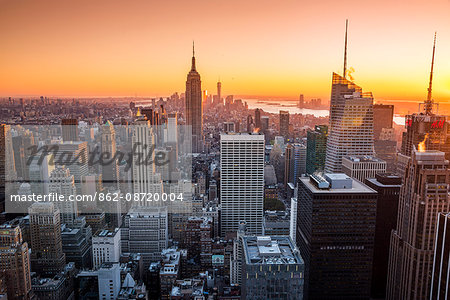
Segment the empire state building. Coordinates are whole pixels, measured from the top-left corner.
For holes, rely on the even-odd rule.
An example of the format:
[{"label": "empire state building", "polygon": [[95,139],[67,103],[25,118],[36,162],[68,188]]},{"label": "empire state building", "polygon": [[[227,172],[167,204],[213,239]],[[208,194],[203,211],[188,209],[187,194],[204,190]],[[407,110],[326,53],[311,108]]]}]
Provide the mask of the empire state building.
[{"label": "empire state building", "polygon": [[191,126],[192,130],[192,152],[197,153],[201,152],[203,147],[202,138],[203,134],[202,130],[203,124],[203,111],[202,100],[201,81],[200,74],[196,71],[194,44],[193,47],[193,51],[192,64],[191,69],[187,76],[185,98],[186,125]]}]

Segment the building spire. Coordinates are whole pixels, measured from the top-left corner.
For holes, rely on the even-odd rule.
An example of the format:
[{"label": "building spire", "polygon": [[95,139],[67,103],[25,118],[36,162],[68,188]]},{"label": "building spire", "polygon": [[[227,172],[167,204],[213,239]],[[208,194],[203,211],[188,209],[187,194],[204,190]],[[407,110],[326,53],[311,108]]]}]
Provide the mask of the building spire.
[{"label": "building spire", "polygon": [[348,19],[346,19],[346,24],[345,37],[345,41],[344,56],[344,60],[343,73],[343,77],[346,78],[347,66],[347,37],[348,23]]},{"label": "building spire", "polygon": [[425,105],[425,113],[428,115],[432,114],[433,105],[432,94],[432,83],[433,77],[434,61],[435,53],[436,37],[436,33],[435,31],[433,47],[432,58],[429,83],[427,98]]},{"label": "building spire", "polygon": [[192,49],[192,54],[193,54],[192,58],[192,62],[191,71],[196,71],[195,60],[195,45],[193,40]]}]

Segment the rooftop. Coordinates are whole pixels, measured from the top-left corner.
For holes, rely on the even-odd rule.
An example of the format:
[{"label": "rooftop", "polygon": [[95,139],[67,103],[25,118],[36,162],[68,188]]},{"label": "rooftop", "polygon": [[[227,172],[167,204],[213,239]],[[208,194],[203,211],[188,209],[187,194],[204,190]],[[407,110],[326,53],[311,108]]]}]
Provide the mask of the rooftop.
[{"label": "rooftop", "polygon": [[299,180],[309,189],[314,193],[375,193],[377,192],[359,181],[355,180],[344,174],[338,173],[332,174],[325,174],[324,176],[316,175],[312,175],[308,178],[309,177],[301,177]]},{"label": "rooftop", "polygon": [[230,133],[221,133],[220,138],[222,140],[230,141],[235,140],[257,140],[264,141],[264,134],[258,132],[252,133],[241,132],[243,133],[228,132]]},{"label": "rooftop", "polygon": [[289,236],[245,236],[243,239],[243,250],[245,254],[246,264],[259,264],[263,265],[270,264],[299,264],[304,262]]},{"label": "rooftop", "polygon": [[342,158],[350,161],[353,162],[385,162],[384,160],[371,156],[346,156],[348,157],[344,157]]}]

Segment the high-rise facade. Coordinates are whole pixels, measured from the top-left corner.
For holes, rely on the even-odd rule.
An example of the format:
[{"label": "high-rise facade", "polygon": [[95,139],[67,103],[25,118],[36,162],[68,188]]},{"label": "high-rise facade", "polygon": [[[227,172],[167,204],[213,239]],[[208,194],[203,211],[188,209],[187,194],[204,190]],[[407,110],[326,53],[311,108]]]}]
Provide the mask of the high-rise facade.
[{"label": "high-rise facade", "polygon": [[255,111],[255,127],[257,130],[261,130],[261,110],[258,108],[256,108]]},{"label": "high-rise facade", "polygon": [[360,87],[340,75],[333,73],[331,98],[330,103],[330,125],[327,144],[325,168],[325,172],[330,173],[341,173],[342,157],[349,155],[363,156],[366,155],[373,156],[374,152],[373,131],[373,98],[372,93],[368,92],[364,93]]},{"label": "high-rise facade", "polygon": [[30,218],[31,250],[32,248],[31,256],[32,270],[45,275],[55,275],[62,271],[65,265],[65,255],[62,250],[61,224],[60,217],[60,212],[52,202],[42,202],[38,203],[34,203],[28,210]]},{"label": "high-rise facade", "polygon": [[76,190],[74,182],[74,176],[70,174],[70,170],[62,166],[57,166],[52,172],[49,178],[49,192],[57,194],[64,196],[65,201],[60,201],[56,203],[56,207],[57,206],[61,214],[61,223],[71,226],[74,224],[74,219],[78,216],[77,201],[70,201],[69,198],[72,195],[76,195]]},{"label": "high-rise facade", "polygon": [[2,225],[0,228],[0,274],[3,275],[3,280],[5,281],[7,290],[7,298],[14,300],[22,300],[31,299],[32,291],[31,286],[30,263],[30,257],[28,245],[22,238],[22,232],[19,226]]},{"label": "high-rise facade", "polygon": [[399,197],[402,180],[399,176],[387,173],[376,174],[376,178],[367,178],[364,183],[378,193],[377,200],[377,206],[376,221],[374,250],[372,276],[371,293],[371,297],[375,299],[382,299],[385,297],[387,276],[389,253],[391,231],[396,229],[397,220]]},{"label": "high-rise facade", "polygon": [[124,222],[120,231],[121,237],[121,244],[122,252],[139,253],[143,256],[144,267],[148,267],[151,262],[160,260],[161,251],[168,247],[168,215],[167,208],[163,207],[137,207],[131,209],[125,217]]},{"label": "high-rise facade", "polygon": [[439,213],[437,217],[437,223],[433,264],[430,296],[430,300],[448,299],[450,287],[450,275],[449,271],[450,265],[450,213],[445,212],[443,213]]},{"label": "high-rise facade", "polygon": [[222,210],[221,225],[222,235],[230,233],[236,232],[240,221],[246,221],[249,233],[256,234],[262,234],[264,185],[264,156],[265,150],[264,135],[243,133],[239,134],[221,134],[220,146],[221,152],[221,178],[220,185]]},{"label": "high-rise facade", "polygon": [[217,83],[217,103],[215,104],[219,105],[223,104],[222,100],[222,96],[221,89],[222,85],[220,81],[220,79]]},{"label": "high-rise facade", "polygon": [[293,173],[294,165],[295,161],[294,154],[294,147],[292,144],[288,144],[285,149],[284,156],[284,187],[286,190],[288,183],[292,182],[290,181],[291,177],[290,174]]},{"label": "high-rise facade", "polygon": [[438,150],[446,153],[446,159],[450,159],[450,122],[448,121],[446,116],[433,114],[427,115],[420,113],[416,113],[406,116],[406,130],[403,134],[402,139],[401,154],[409,157],[413,151],[414,147],[417,149],[419,144],[424,141],[425,148],[429,150]]},{"label": "high-rise facade", "polygon": [[102,165],[102,174],[103,186],[107,187],[118,188],[119,172],[118,163],[115,158],[116,150],[116,137],[115,130],[113,124],[108,120],[101,128],[101,143],[102,155],[108,155],[106,160],[108,163]]},{"label": "high-rise facade", "polygon": [[12,187],[17,175],[15,167],[13,146],[12,143],[11,129],[10,125],[0,124],[0,213],[5,211],[5,200],[12,191]]},{"label": "high-rise facade", "polygon": [[77,141],[79,141],[78,119],[63,119],[61,120],[62,132],[62,138],[64,142]]},{"label": "high-rise facade", "polygon": [[364,182],[366,178],[375,178],[377,174],[386,172],[386,162],[378,158],[369,156],[361,156],[363,157],[355,156],[347,156],[342,158],[342,171],[347,175],[362,182]]},{"label": "high-rise facade", "polygon": [[[195,153],[201,152],[203,147],[203,109],[202,100],[201,79],[199,74],[196,69],[195,58],[195,54],[193,50],[192,62],[191,69],[187,76],[185,98],[186,125],[191,126],[192,134],[192,152]],[[218,92],[220,92],[219,84],[218,86]]]},{"label": "high-rise facade", "polygon": [[438,213],[450,211],[449,193],[450,189],[450,176],[449,161],[445,159],[443,151],[427,150],[420,151],[414,150],[405,170],[405,175],[400,194],[399,207],[396,230],[392,232],[389,259],[386,299],[425,299],[429,297],[430,291],[437,218]]},{"label": "high-rise facade", "polygon": [[374,131],[374,139],[377,140],[379,139],[383,128],[389,128],[389,129],[393,127],[394,107],[394,105],[374,104],[373,109]]},{"label": "high-rise facade", "polygon": [[325,174],[325,177],[310,174],[310,178],[300,178],[298,184],[297,233],[297,244],[305,264],[305,299],[313,300],[318,299],[369,299],[370,291],[374,242],[377,194],[374,190],[344,174]]},{"label": "high-rise facade", "polygon": [[306,162],[307,148],[305,145],[298,143],[288,144],[285,150],[284,183],[286,189],[289,182],[295,185],[297,184],[298,177],[306,173]]},{"label": "high-rise facade", "polygon": [[49,147],[50,153],[53,153],[54,162],[55,166],[63,166],[70,170],[70,174],[74,176],[74,182],[78,193],[81,193],[81,187],[82,177],[88,175],[89,169],[88,162],[89,152],[87,142],[77,141],[71,141],[67,142],[64,142],[60,144],[53,144]]},{"label": "high-rise facade", "polygon": [[120,290],[121,284],[121,279],[120,275],[121,275],[120,265],[117,261],[113,263],[104,263],[98,271],[98,293],[99,299],[104,300],[116,300]]},{"label": "high-rise facade", "polygon": [[242,239],[242,250],[241,275],[242,279],[241,292],[242,299],[276,299],[299,300],[303,300],[304,268],[304,263],[295,246],[289,236],[244,236]]},{"label": "high-rise facade", "polygon": [[[142,116],[135,122],[132,139],[132,147],[138,155],[133,155],[132,167],[133,173],[132,181],[134,193],[151,193],[155,194],[157,193],[162,194],[162,187],[161,174],[156,172],[155,159],[155,135],[149,122],[145,116]],[[147,206],[151,206],[160,205],[155,202],[144,201],[146,202],[140,202],[134,203],[134,205]]]},{"label": "high-rise facade", "polygon": [[289,136],[289,112],[287,111],[282,111],[282,109],[279,113],[279,121],[280,135],[286,138]]},{"label": "high-rise facade", "polygon": [[66,261],[69,262],[74,263],[77,269],[87,269],[92,267],[92,249],[90,240],[91,234],[90,231],[88,236],[82,228],[71,228],[64,226],[61,234],[62,238],[62,249],[66,257]]},{"label": "high-rise facade", "polygon": [[121,252],[121,248],[120,229],[116,229],[113,231],[103,230],[97,233],[92,239],[93,265],[94,269],[98,269],[105,262],[119,262]]},{"label": "high-rise facade", "polygon": [[325,165],[326,149],[328,133],[328,125],[316,125],[314,130],[309,130],[307,133],[307,143],[306,166],[306,174],[313,174],[316,172],[323,172]]}]

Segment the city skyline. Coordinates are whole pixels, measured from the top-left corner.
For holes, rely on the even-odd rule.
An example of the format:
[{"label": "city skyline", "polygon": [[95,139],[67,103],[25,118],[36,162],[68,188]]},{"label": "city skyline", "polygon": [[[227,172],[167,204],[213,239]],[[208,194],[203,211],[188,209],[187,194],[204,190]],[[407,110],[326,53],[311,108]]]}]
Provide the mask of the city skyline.
[{"label": "city skyline", "polygon": [[[252,95],[264,97],[282,97],[295,100],[300,93],[309,98],[329,99],[329,79],[333,71],[341,73],[343,60],[343,43],[345,19],[349,19],[348,68],[356,70],[353,74],[356,83],[374,92],[374,99],[423,101],[426,96],[433,32],[438,32],[433,95],[437,102],[450,102],[450,63],[445,54],[450,50],[450,22],[446,17],[450,1],[436,1],[432,3],[408,2],[362,4],[348,3],[352,8],[352,15],[345,10],[346,5],[333,9],[322,9],[326,2],[315,4],[292,2],[276,5],[267,2],[256,4],[250,1],[240,3],[240,10],[233,1],[217,5],[198,0],[194,5],[179,2],[172,6],[163,3],[137,2],[126,6],[102,1],[94,3],[80,2],[76,4],[45,1],[39,4],[39,14],[35,13],[35,4],[20,5],[4,1],[0,21],[5,44],[0,57],[3,69],[0,79],[4,84],[0,87],[0,96],[31,96],[36,95],[59,96],[164,96],[176,91],[183,91],[183,80],[189,61],[189,55],[192,39],[196,40],[198,70],[203,76],[204,89],[214,93],[218,77],[222,80],[224,94]],[[368,9],[382,18],[368,18],[363,12]],[[191,13],[200,17],[189,19],[184,15]]]}]

